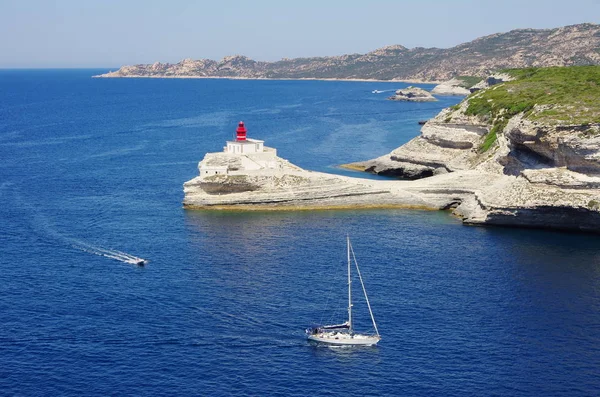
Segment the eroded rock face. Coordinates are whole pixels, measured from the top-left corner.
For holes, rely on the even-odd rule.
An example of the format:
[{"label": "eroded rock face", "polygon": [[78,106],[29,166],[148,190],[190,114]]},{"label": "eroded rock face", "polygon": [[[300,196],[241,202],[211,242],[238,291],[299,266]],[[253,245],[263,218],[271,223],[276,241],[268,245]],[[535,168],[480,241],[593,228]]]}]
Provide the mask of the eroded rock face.
[{"label": "eroded rock face", "polygon": [[409,87],[402,89],[397,90],[393,96],[388,97],[388,99],[397,101],[401,101],[424,102],[437,101],[437,99],[427,91],[421,88],[417,87],[409,86]]},{"label": "eroded rock face", "polygon": [[569,170],[585,174],[600,174],[600,125],[596,124],[574,125],[548,125],[527,120],[520,115],[510,120],[503,133],[509,141],[511,150],[508,156],[514,158],[513,167],[517,166],[512,172],[525,170],[530,168],[551,167],[564,167]]},{"label": "eroded rock face", "polygon": [[260,185],[251,181],[246,175],[241,175],[234,177],[229,177],[222,175],[215,175],[210,177],[205,178],[197,183],[197,186],[209,195],[217,195],[235,193],[240,193],[256,191],[260,188]]},{"label": "eroded rock face", "polygon": [[[504,128],[498,131],[496,141],[487,151],[481,147],[490,132],[491,124],[485,119],[467,114],[468,99],[453,109],[446,109],[424,125],[419,136],[388,154],[375,159],[353,164],[353,168],[361,168],[368,172],[416,180],[406,187],[430,201],[433,193],[468,224],[510,225],[600,232],[600,124],[574,124],[550,122],[520,113],[510,119]],[[466,184],[463,177],[472,178],[474,173],[480,177],[479,183],[470,178]],[[539,109],[533,108],[534,116]]]}]

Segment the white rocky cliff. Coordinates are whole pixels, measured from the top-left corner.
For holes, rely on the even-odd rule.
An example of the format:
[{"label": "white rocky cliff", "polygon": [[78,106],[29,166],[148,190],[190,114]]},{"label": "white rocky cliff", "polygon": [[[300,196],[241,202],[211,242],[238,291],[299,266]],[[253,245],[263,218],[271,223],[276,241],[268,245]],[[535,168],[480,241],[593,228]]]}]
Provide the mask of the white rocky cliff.
[{"label": "white rocky cliff", "polygon": [[[599,118],[591,96],[585,108],[573,106],[579,98],[569,97],[568,104],[560,104],[566,99],[562,96],[554,103],[529,106],[519,112],[519,101],[506,98],[500,90],[509,95],[519,95],[523,87],[536,89],[533,83],[489,86],[513,79],[504,75],[504,81],[497,78],[484,80],[480,90],[456,107],[446,109],[424,125],[419,136],[388,154],[372,160],[350,164],[349,168],[409,179],[418,179],[411,190],[426,184],[436,185],[443,180],[461,190],[460,177],[477,174],[480,181],[456,194],[454,213],[463,218],[464,223],[510,225],[600,232],[600,124],[587,121]],[[562,88],[542,81],[541,96],[546,97]],[[488,104],[493,113],[481,108],[481,103]],[[495,101],[504,101],[508,104],[495,105]],[[568,76],[559,80],[562,85]],[[580,92],[576,87],[571,91]]]}]

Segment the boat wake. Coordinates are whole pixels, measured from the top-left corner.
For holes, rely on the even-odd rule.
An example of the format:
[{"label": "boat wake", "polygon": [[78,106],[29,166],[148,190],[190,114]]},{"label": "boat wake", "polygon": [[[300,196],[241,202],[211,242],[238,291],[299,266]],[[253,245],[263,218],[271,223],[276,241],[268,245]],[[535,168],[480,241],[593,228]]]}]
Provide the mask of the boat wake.
[{"label": "boat wake", "polygon": [[[67,236],[56,230],[46,216],[39,211],[33,206],[24,201],[16,188],[12,193],[14,194],[16,201],[20,206],[24,210],[30,214],[30,223],[34,233],[44,240],[50,240],[61,245],[65,245],[84,252],[104,257],[126,263],[139,266],[143,266],[147,264],[148,260],[125,252],[113,249],[109,249],[93,245],[72,237]],[[5,188],[12,184],[3,183],[0,187],[0,196]]]},{"label": "boat wake", "polygon": [[125,263],[127,263],[139,266],[145,266],[148,262],[147,260],[118,250],[107,249],[90,245],[76,240],[72,240],[75,241],[70,245],[74,248],[89,253],[96,255],[101,256],[119,261]]},{"label": "boat wake", "polygon": [[395,89],[390,89],[386,90],[373,90],[372,93],[376,94],[388,92],[394,92],[397,90]]}]

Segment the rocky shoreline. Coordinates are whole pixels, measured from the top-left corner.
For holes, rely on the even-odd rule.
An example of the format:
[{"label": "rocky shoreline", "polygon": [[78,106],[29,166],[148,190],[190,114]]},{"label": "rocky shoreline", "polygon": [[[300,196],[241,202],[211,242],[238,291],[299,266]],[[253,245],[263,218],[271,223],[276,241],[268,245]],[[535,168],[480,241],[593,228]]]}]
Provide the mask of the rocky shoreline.
[{"label": "rocky shoreline", "polygon": [[[455,176],[438,180],[433,179],[416,182],[389,180],[375,180],[356,178],[304,170],[279,157],[275,158],[276,165],[270,168],[261,168],[253,170],[244,169],[238,165],[243,159],[243,155],[223,153],[209,153],[199,164],[200,175],[184,184],[184,209],[236,210],[311,210],[381,208],[404,208],[437,210],[450,208],[457,199],[456,195],[458,191],[472,192],[481,175],[473,173],[455,177],[460,181],[461,189],[456,189],[455,182],[451,181]],[[202,171],[207,169],[216,158],[218,162],[230,164],[228,174],[202,177]],[[496,179],[495,175],[490,175],[490,179]]]},{"label": "rocky shoreline", "polygon": [[[273,170],[238,171],[230,175],[219,175],[206,178],[197,177],[184,184],[184,208],[192,210],[275,211],[291,211],[361,209],[387,209],[450,210],[466,224],[475,225],[494,225],[561,229],[600,233],[600,212],[598,206],[590,205],[590,201],[596,199],[600,204],[600,178],[587,182],[595,185],[593,191],[572,185],[567,188],[549,182],[547,177],[540,183],[531,183],[527,178],[504,175],[479,169],[456,171],[412,181],[374,180],[348,177],[304,170],[297,167],[283,159],[277,158],[280,168]],[[198,165],[201,169],[206,163],[206,159]],[[212,153],[218,156],[228,156],[220,153]]]},{"label": "rocky shoreline", "polygon": [[[430,210],[450,210],[466,224],[477,225],[497,225],[574,230],[600,233],[600,178],[584,181],[568,175],[567,171],[549,175],[511,176],[495,172],[487,172],[483,169],[452,171],[411,181],[387,181],[362,179],[302,170],[279,158],[286,166],[276,172],[244,172],[234,175],[212,177],[208,182],[198,177],[184,183],[184,208],[196,210],[237,210],[246,211],[285,210],[387,209],[396,208]],[[529,181],[538,178],[535,184]]]},{"label": "rocky shoreline", "polygon": [[104,74],[90,76],[93,78],[136,78],[143,79],[147,78],[154,79],[211,79],[242,80],[255,80],[278,81],[332,81],[365,82],[394,82],[414,84],[442,84],[442,81],[434,80],[410,79],[392,79],[388,80],[360,78],[314,78],[310,77],[294,78],[284,78],[252,77],[230,76],[200,76],[186,75],[174,76],[152,75],[120,75],[115,72],[109,72]]},{"label": "rocky shoreline", "polygon": [[394,95],[387,98],[387,99],[395,101],[423,102],[427,102],[438,101],[432,94],[422,88],[410,86],[405,88],[396,90]]}]

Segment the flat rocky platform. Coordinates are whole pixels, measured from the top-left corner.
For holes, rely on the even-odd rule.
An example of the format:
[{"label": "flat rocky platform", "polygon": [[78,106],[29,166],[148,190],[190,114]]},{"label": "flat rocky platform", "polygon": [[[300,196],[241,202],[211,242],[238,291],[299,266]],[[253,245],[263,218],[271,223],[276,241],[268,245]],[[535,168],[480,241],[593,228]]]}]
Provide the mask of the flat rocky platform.
[{"label": "flat rocky platform", "polygon": [[[486,224],[549,228],[600,232],[600,213],[594,203],[590,209],[590,201],[600,198],[600,189],[584,189],[574,186],[567,188],[550,183],[545,176],[542,183],[533,183],[524,177],[510,176],[476,170],[462,170],[413,181],[384,181],[347,177],[301,170],[290,171],[260,175],[214,176],[207,182],[197,177],[185,183],[184,208],[189,209],[220,210],[312,210],[398,208],[440,210],[450,209],[467,224]],[[589,182],[600,187],[600,178]],[[564,170],[562,178],[568,178],[568,171]]]}]

